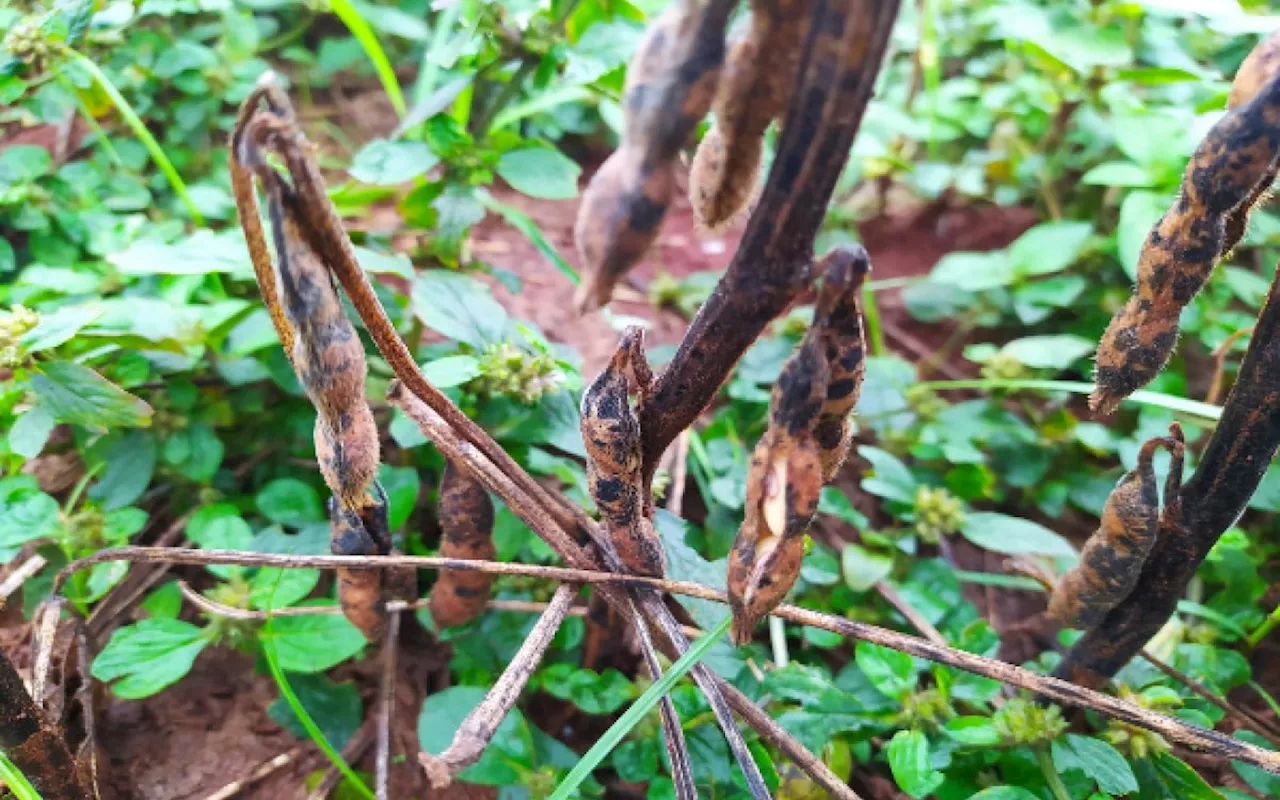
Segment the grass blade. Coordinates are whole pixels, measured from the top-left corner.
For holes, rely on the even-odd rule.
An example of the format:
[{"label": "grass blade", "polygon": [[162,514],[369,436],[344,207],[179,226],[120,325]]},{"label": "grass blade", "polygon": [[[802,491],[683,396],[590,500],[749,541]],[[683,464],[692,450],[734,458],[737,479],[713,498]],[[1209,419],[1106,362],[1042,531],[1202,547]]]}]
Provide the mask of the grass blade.
[{"label": "grass blade", "polygon": [[590,749],[559,785],[549,800],[566,800],[574,796],[579,786],[613,750],[639,721],[655,708],[663,695],[670,691],[677,681],[685,675],[698,663],[708,650],[726,634],[732,621],[732,617],[727,614],[720,623],[697,640],[681,658],[657,681],[652,684],[605,733]]},{"label": "grass blade", "polygon": [[[971,379],[925,382],[918,385],[934,390],[961,389],[987,390],[998,389],[1055,391],[1062,391],[1087,395],[1092,393],[1095,387],[1092,383],[1079,381],[1034,380],[1024,379]],[[1222,407],[1162,393],[1141,390],[1133,393],[1126,401],[1163,408],[1216,422],[1221,417]]]},{"label": "grass blade", "polygon": [[181,177],[168,158],[161,146],[129,103],[110,80],[92,60],[74,50],[67,48],[64,52],[79,66],[88,72],[109,97],[133,133],[142,143],[175,192],[186,206],[193,221],[198,225],[204,225],[202,216],[194,204]]},{"label": "grass blade", "polygon": [[405,99],[389,59],[369,24],[349,0],[331,0],[331,8],[361,45],[370,61],[398,117],[403,118],[407,111]]},{"label": "grass blade", "polygon": [[43,800],[42,796],[32,785],[27,778],[16,765],[12,763],[2,750],[0,750],[0,784],[8,788],[18,800]]}]

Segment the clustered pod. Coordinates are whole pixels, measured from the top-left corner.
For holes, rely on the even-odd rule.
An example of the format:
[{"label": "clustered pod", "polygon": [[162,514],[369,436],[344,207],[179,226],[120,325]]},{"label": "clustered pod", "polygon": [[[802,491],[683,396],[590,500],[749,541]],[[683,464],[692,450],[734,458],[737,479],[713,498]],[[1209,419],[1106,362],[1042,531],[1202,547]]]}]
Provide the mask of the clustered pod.
[{"label": "clustered pod", "polygon": [[[1108,613],[1133,592],[1148,556],[1161,530],[1173,530],[1177,524],[1178,503],[1177,499],[1182,477],[1184,443],[1181,428],[1174,422],[1168,437],[1159,437],[1146,441],[1140,451],[1136,468],[1122,477],[1107,498],[1098,528],[1083,548],[1079,561],[1055,586],[1049,602],[1049,614],[1069,627],[1087,630],[1096,627]],[[1170,470],[1165,489],[1165,512],[1162,520],[1153,462],[1155,450],[1165,447],[1171,454]]]},{"label": "clustered pod", "polygon": [[633,384],[641,394],[647,390],[651,379],[643,350],[643,329],[633,326],[626,329],[611,361],[584,393],[580,411],[580,425],[587,456],[588,486],[623,565],[636,574],[660,578],[665,572],[664,553],[658,536],[649,518],[650,503],[645,495],[642,474],[642,451],[639,421],[629,401]]},{"label": "clustered pod", "polygon": [[837,248],[818,265],[824,275],[813,323],[799,347],[785,365],[771,395],[768,428],[753,451],[748,471],[745,516],[728,557],[728,593],[734,620],[732,636],[740,645],[750,639],[756,623],[781,603],[798,578],[804,551],[804,536],[816,512],[823,485],[833,478],[847,455],[850,439],[848,417],[857,401],[864,370],[862,328],[858,297],[871,264],[862,248]]},{"label": "clustered pod", "polygon": [[[494,504],[482,485],[450,461],[446,465],[440,483],[439,515],[442,531],[440,553],[442,557],[475,560],[494,560],[496,552],[492,537],[495,518]],[[453,627],[467,623],[480,615],[491,596],[493,580],[492,574],[447,569],[442,571],[430,594],[429,613],[439,627]]]},{"label": "clustered pod", "polygon": [[1090,408],[1109,414],[1125,398],[1154,379],[1168,362],[1176,341],[1181,312],[1202,289],[1220,259],[1234,249],[1246,231],[1250,211],[1266,197],[1280,165],[1280,139],[1274,134],[1280,127],[1280,32],[1260,44],[1241,68],[1230,92],[1231,110],[1206,134],[1185,170],[1178,199],[1151,231],[1140,253],[1135,291],[1127,303],[1114,317],[1098,345],[1094,392],[1090,399]]},{"label": "clustered pod", "polygon": [[814,5],[808,0],[752,0],[750,19],[746,33],[731,47],[714,101],[715,122],[698,145],[690,170],[689,196],[697,222],[710,230],[720,230],[750,204],[758,192],[764,133],[771,122],[782,119],[797,73],[804,38]]},{"label": "clustered pod", "polygon": [[655,240],[674,193],[676,164],[681,147],[710,109],[719,80],[725,49],[724,34],[728,16],[736,4],[731,0],[676,0],[648,29],[628,69],[623,101],[624,131],[621,144],[594,175],[584,193],[575,226],[575,239],[584,269],[584,277],[574,304],[583,312],[606,305],[617,282],[637,263]]}]

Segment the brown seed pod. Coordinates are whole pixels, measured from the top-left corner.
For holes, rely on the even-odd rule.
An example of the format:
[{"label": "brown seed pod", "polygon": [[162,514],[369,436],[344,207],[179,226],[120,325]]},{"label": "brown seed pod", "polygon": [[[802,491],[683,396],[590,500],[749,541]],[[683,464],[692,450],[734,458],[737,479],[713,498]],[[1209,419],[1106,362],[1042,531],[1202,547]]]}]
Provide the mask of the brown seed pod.
[{"label": "brown seed pod", "polygon": [[826,395],[814,432],[822,460],[824,483],[833,479],[846,459],[853,431],[848,418],[857,403],[865,370],[865,350],[860,298],[863,284],[872,267],[865,249],[860,247],[838,247],[826,255],[819,267],[826,277],[817,302],[813,329],[819,332],[824,346],[828,375]]},{"label": "brown seed pod", "polygon": [[[1263,40],[1254,48],[1238,70],[1229,93],[1228,108],[1235,109],[1251,101],[1271,79],[1280,73],[1280,30]],[[1274,171],[1258,184],[1243,203],[1229,215],[1226,225],[1225,238],[1223,249],[1224,257],[1228,257],[1246,233],[1250,215],[1253,209],[1267,202],[1275,176]]]},{"label": "brown seed pod", "polygon": [[759,189],[759,178],[763,149],[763,135],[769,124],[784,113],[797,72],[803,39],[813,7],[807,0],[754,0],[749,30],[732,48],[715,99],[716,124],[706,135],[696,151],[690,173],[690,198],[698,223],[713,231],[724,227],[753,200]]},{"label": "brown seed pod", "polygon": [[1187,166],[1178,200],[1151,231],[1140,256],[1136,291],[1105,332],[1098,348],[1094,392],[1089,400],[1092,409],[1108,414],[1126,397],[1152,380],[1168,361],[1175,343],[1180,314],[1205,284],[1225,248],[1227,221],[1276,171],[1280,140],[1274,133],[1280,126],[1280,77],[1273,77],[1250,102],[1229,112],[1204,138]]},{"label": "brown seed pod", "polygon": [[642,490],[640,427],[629,398],[633,384],[643,397],[651,378],[643,351],[643,329],[631,326],[624,331],[621,342],[610,363],[583,393],[580,424],[586,452],[589,488],[624,565],[637,574],[658,577],[665,573],[664,553],[659,539],[648,518]]},{"label": "brown seed pod", "polygon": [[1107,499],[1098,529],[1086,543],[1078,564],[1056,584],[1049,603],[1049,614],[1069,626],[1086,630],[1094,627],[1117,605],[1133,591],[1147,557],[1155,543],[1160,526],[1157,486],[1152,465],[1155,449],[1165,446],[1171,454],[1172,459],[1165,502],[1176,508],[1177,488],[1180,484],[1183,444],[1180,428],[1174,427],[1170,437],[1153,438],[1144,444],[1139,455],[1137,468],[1123,476]]},{"label": "brown seed pod", "polygon": [[[461,559],[492,560],[497,555],[492,539],[495,515],[492,502],[484,487],[449,461],[441,480],[439,509],[443,535],[440,550],[442,556]],[[444,570],[432,589],[429,600],[429,609],[433,620],[441,627],[452,627],[464,624],[479,616],[491,596],[493,576],[481,573]]]},{"label": "brown seed pod", "polygon": [[[336,569],[339,602],[347,619],[372,642],[380,639],[386,630],[387,612],[382,590],[382,575],[377,570]],[[331,531],[331,552],[336,555],[369,556],[383,554],[378,543],[368,530],[360,514],[342,506],[335,494],[328,502]]]},{"label": "brown seed pod", "polygon": [[624,131],[622,145],[593,177],[584,194],[575,226],[575,238],[585,274],[574,301],[581,314],[607,304],[616,283],[633,267],[653,243],[674,191],[674,167],[680,150],[698,122],[708,114],[715,93],[724,56],[724,30],[734,0],[711,0],[705,3],[680,0],[669,7],[648,29],[628,70],[624,96]]},{"label": "brown seed pod", "polygon": [[744,519],[729,555],[727,589],[734,619],[732,636],[739,645],[749,640],[757,622],[780,604],[798,576],[804,549],[804,535],[816,511],[823,483],[821,456],[812,432],[826,399],[827,369],[822,343],[817,336],[808,336],[784,367],[772,394],[769,427],[753,452],[747,475],[747,496]]}]

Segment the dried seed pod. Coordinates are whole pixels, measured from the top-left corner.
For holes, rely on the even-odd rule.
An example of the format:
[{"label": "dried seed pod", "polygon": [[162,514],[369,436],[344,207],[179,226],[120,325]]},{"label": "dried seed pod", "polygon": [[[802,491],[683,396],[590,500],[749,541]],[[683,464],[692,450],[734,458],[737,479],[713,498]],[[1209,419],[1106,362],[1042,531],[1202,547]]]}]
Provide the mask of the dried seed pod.
[{"label": "dried seed pod", "polygon": [[575,238],[585,274],[574,301],[581,314],[607,304],[616,283],[633,267],[655,239],[674,191],[674,168],[680,150],[699,121],[706,116],[713,100],[724,56],[724,31],[728,16],[735,4],[732,0],[710,0],[706,3],[678,0],[650,26],[628,70],[624,96],[624,132],[622,144],[593,177],[585,191],[575,226]]},{"label": "dried seed pod", "polygon": [[820,333],[823,342],[828,373],[826,397],[814,430],[822,461],[824,483],[833,479],[846,459],[853,431],[848,418],[857,403],[865,370],[864,338],[860,299],[863,283],[871,268],[867,252],[861,246],[836,248],[825,256],[820,266],[825,276],[815,312],[814,329]]},{"label": "dried seed pod", "polygon": [[1136,291],[1105,331],[1097,352],[1096,388],[1090,399],[1091,408],[1108,414],[1126,397],[1152,380],[1168,361],[1177,336],[1179,316],[1209,278],[1226,245],[1227,225],[1232,213],[1240,209],[1276,171],[1280,140],[1273,134],[1280,125],[1280,77],[1272,77],[1251,101],[1229,112],[1204,138],[1187,166],[1178,200],[1151,231],[1140,256]]},{"label": "dried seed pod", "polygon": [[624,565],[637,574],[658,577],[665,573],[664,555],[659,538],[648,519],[642,489],[642,460],[639,422],[630,404],[631,386],[636,383],[642,395],[650,378],[643,350],[643,329],[629,326],[624,333],[619,346],[609,364],[584,392],[580,424],[586,452],[589,488]]},{"label": "dried seed pod", "polygon": [[[1253,99],[1271,79],[1280,73],[1280,30],[1263,40],[1254,48],[1238,70],[1229,93],[1228,108],[1234,109],[1244,105]],[[1275,176],[1274,170],[1256,186],[1247,199],[1229,215],[1226,225],[1223,253],[1226,258],[1244,237],[1252,209],[1267,202]]]},{"label": "dried seed pod", "polygon": [[[445,557],[478,560],[492,560],[497,555],[492,539],[494,523],[494,506],[483,486],[452,463],[448,461],[441,480],[439,512],[443,535],[439,554]],[[480,615],[491,596],[493,576],[485,573],[443,570],[430,594],[429,609],[433,620],[441,627],[451,627],[465,624]]]},{"label": "dried seed pod", "polygon": [[1176,487],[1180,484],[1183,447],[1180,429],[1174,428],[1170,437],[1153,438],[1144,444],[1139,454],[1137,468],[1123,476],[1107,499],[1098,529],[1086,543],[1078,564],[1057,583],[1049,603],[1049,614],[1072,628],[1092,629],[1117,605],[1133,591],[1147,557],[1155,543],[1160,526],[1157,485],[1152,465],[1155,449],[1166,446],[1172,456],[1167,499],[1176,506]]},{"label": "dried seed pod", "polygon": [[[339,602],[347,619],[361,631],[369,641],[378,641],[386,631],[387,613],[382,590],[382,575],[379,571],[341,568],[336,570]],[[328,502],[331,531],[331,550],[335,555],[368,556],[384,554],[379,544],[367,528],[364,520],[360,514],[343,506],[335,494]],[[372,505],[371,510],[381,509],[384,515],[387,507]]]},{"label": "dried seed pod", "polygon": [[728,557],[728,594],[734,619],[732,636],[739,645],[749,640],[757,622],[780,604],[798,576],[804,549],[804,535],[816,511],[823,482],[821,456],[812,432],[826,398],[827,370],[822,344],[817,336],[807,336],[796,353],[789,359],[772,393],[769,428],[756,446],[748,470],[745,518]]},{"label": "dried seed pod", "polygon": [[813,7],[807,0],[753,0],[749,30],[730,52],[714,103],[716,122],[697,148],[690,173],[690,199],[698,222],[712,231],[722,228],[750,203],[759,190],[759,178],[763,149],[763,135],[769,124],[784,113],[796,77],[803,39]]}]

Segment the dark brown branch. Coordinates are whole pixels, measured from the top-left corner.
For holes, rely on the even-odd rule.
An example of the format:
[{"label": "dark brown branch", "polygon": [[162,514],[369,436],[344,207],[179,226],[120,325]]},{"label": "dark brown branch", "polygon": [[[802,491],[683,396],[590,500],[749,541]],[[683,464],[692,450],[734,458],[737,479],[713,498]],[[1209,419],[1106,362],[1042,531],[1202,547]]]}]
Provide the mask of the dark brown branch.
[{"label": "dark brown branch", "polygon": [[724,277],[696,316],[670,365],[657,380],[655,391],[641,410],[646,486],[665,448],[703,412],[742,355],[772,320],[788,306],[809,281],[814,239],[824,218],[836,182],[843,167],[875,83],[899,7],[899,0],[820,0],[814,3],[814,21],[768,180],[739,247]]},{"label": "dark brown branch", "polygon": [[[1031,691],[1063,704],[1082,707],[1161,734],[1174,741],[1223,757],[1240,760],[1280,774],[1280,752],[1269,752],[1248,743],[1137,706],[1114,697],[1056,678],[1042,676],[1018,666],[933,643],[915,636],[785,604],[774,610],[773,615],[792,622],[833,632],[849,638],[865,641]],[[532,575],[565,582],[614,586],[641,586],[721,603],[728,603],[725,592],[700,584],[595,571],[493,562],[481,562],[414,556],[381,556],[281,555],[234,551],[202,550],[179,551],[172,548],[123,547],[104,550],[74,562],[59,572],[59,583],[71,573],[108,560],[159,561],[190,565],[226,564],[331,569],[384,569],[401,567],[491,571],[500,574]],[[720,687],[736,711],[769,741],[782,730],[767,715],[725,682]]]},{"label": "dark brown branch", "polygon": [[1240,519],[1280,445],[1280,277],[1274,281],[1219,421],[1193,476],[1180,490],[1181,520],[1162,518],[1159,537],[1145,563],[1135,590],[1096,626],[1077,641],[1054,674],[1088,686],[1099,686],[1121,669],[1170,618],[1196,570],[1222,534]]},{"label": "dark brown branch", "polygon": [[0,749],[26,777],[45,800],[84,800],[92,795],[61,734],[40,712],[8,657],[0,650]]}]

